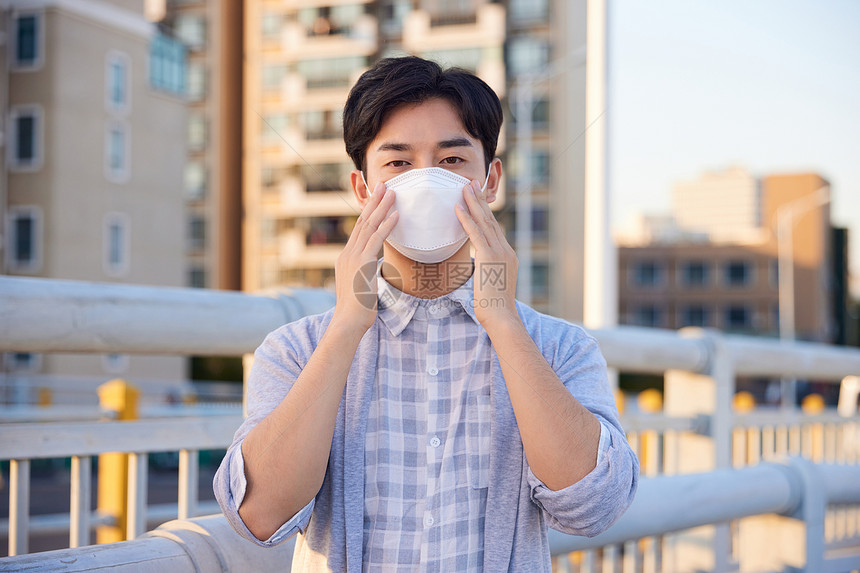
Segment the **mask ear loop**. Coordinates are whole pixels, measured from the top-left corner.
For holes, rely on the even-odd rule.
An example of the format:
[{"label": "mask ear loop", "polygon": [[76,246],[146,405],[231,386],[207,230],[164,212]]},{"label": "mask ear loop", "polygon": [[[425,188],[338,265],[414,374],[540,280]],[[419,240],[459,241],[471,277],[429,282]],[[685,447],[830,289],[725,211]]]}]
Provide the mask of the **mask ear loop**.
[{"label": "mask ear loop", "polygon": [[487,174],[486,173],[485,181],[481,189],[481,193],[484,193],[486,189],[488,183],[489,177],[491,170],[492,164],[492,160],[490,164],[488,167]]}]

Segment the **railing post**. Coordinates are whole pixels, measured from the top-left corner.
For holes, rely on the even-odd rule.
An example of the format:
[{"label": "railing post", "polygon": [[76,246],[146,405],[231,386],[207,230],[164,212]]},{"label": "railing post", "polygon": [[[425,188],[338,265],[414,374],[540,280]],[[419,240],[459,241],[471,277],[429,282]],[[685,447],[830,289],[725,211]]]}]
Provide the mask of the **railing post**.
[{"label": "railing post", "polygon": [[30,466],[30,460],[10,460],[10,515],[8,545],[8,552],[10,556],[19,555],[28,553],[29,521]]},{"label": "railing post", "polygon": [[85,546],[90,544],[91,486],[91,456],[72,456],[71,461],[70,534],[69,548]]},{"label": "railing post", "polygon": [[[721,334],[715,331],[698,329],[685,329],[680,332],[686,338],[692,338],[700,340],[708,356],[707,364],[700,373],[672,370],[666,372],[664,387],[664,413],[669,416],[684,416],[707,415],[711,418],[709,436],[693,435],[678,435],[678,468],[666,468],[668,472],[680,474],[711,471],[715,469],[731,468],[732,427],[732,403],[735,387],[735,372],[734,359]],[[699,568],[721,573],[738,571],[738,565],[732,558],[730,527],[727,523],[713,526],[712,533],[689,532],[673,536],[667,543],[679,568]],[[712,547],[713,555],[696,547],[701,545],[693,538],[700,535],[708,537],[705,547]],[[691,539],[690,543],[683,542],[687,538]]]},{"label": "railing post", "polygon": [[[114,525],[106,525],[98,527],[96,541],[100,544],[126,540],[128,513],[128,453],[108,453],[99,456],[98,467],[98,512],[116,517]],[[138,419],[139,392],[135,386],[123,380],[114,379],[98,387],[98,394],[102,408],[116,412],[116,419],[125,421]]]}]

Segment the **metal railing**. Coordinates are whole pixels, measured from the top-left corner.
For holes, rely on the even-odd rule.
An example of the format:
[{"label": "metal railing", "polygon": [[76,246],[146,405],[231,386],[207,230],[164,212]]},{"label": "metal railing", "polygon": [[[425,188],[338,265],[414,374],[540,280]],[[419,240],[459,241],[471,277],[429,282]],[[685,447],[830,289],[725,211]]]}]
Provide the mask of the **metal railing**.
[{"label": "metal railing", "polygon": [[[679,512],[666,509],[657,523],[653,508],[685,499],[678,491],[682,482],[694,493],[717,483],[733,484],[728,496],[738,494],[737,507],[717,516],[697,506],[695,522],[716,524],[707,542],[713,554],[712,571],[737,571],[730,521],[762,512],[798,516],[806,526],[806,570],[813,571],[816,562],[834,571],[849,561],[828,557],[826,543],[835,546],[826,529],[842,519],[841,545],[860,549],[856,509],[825,512],[828,502],[859,502],[860,420],[855,407],[847,416],[822,415],[817,418],[795,413],[735,415],[731,407],[737,376],[795,377],[835,382],[860,373],[859,350],[798,342],[790,343],[697,330],[677,332],[622,327],[593,332],[609,365],[621,371],[666,373],[666,405],[663,416],[624,416],[624,424],[643,462],[644,481],[634,506],[611,530],[621,537],[572,540],[553,535],[553,551],[558,569],[597,570],[599,560],[611,562],[616,570],[637,570],[645,556],[638,537],[651,537],[653,569],[660,571],[665,534],[692,526]],[[0,282],[0,350],[19,352],[71,352],[201,355],[240,355],[252,352],[268,332],[289,321],[330,308],[335,300],[330,292],[307,289],[263,295],[1,277]],[[34,431],[15,425],[0,425],[0,459],[10,459],[16,486],[10,494],[10,550],[13,530],[26,537],[27,512],[23,494],[30,460],[56,454],[79,459],[72,474],[82,497],[87,476],[84,459],[100,448],[80,448],[81,432],[98,432],[134,424],[151,424],[146,431],[160,432],[149,441],[134,440],[139,431],[130,430],[122,443],[101,446],[129,453],[134,492],[145,479],[145,451],[185,451],[185,476],[194,471],[188,460],[196,449],[224,447],[235,429],[239,419],[206,428],[210,418],[192,421],[106,422],[42,429],[41,439],[8,432]],[[226,525],[216,517],[177,521],[140,539],[117,544],[126,557],[144,555],[150,546],[167,550],[163,538],[199,535],[210,527],[220,531]],[[238,555],[257,555],[250,545],[228,531],[223,537],[207,537],[206,543],[182,541],[178,553],[202,550],[194,559],[214,559],[228,571],[230,559],[220,554],[236,542]],[[741,494],[765,482],[763,475],[789,484],[790,496],[776,503]],[[128,531],[136,535],[143,531],[145,504],[136,493]],[[760,462],[791,454],[829,463],[812,466],[800,461],[778,467]],[[184,500],[180,502],[180,515],[193,516],[194,489],[186,476]],[[688,440],[700,454],[704,468],[696,472],[686,465]],[[73,503],[72,531],[84,529],[88,518]],[[185,571],[190,560],[187,555],[170,566],[163,571]],[[826,516],[824,530],[808,518],[812,509]],[[37,563],[38,555],[9,558],[12,563]],[[97,554],[119,560],[105,545]],[[590,549],[571,561],[565,552]],[[271,550],[258,563],[272,559]],[[73,548],[68,555],[83,556]],[[14,446],[25,439],[28,446]]]}]

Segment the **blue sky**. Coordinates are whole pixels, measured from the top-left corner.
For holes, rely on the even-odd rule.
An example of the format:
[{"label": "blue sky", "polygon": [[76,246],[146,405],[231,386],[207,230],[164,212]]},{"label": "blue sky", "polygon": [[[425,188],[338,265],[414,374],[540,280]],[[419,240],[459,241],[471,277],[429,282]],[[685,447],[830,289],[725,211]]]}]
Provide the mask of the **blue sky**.
[{"label": "blue sky", "polygon": [[755,175],[815,171],[831,182],[833,223],[850,227],[852,272],[860,276],[860,2],[853,0],[745,0],[661,0],[657,2],[614,0],[609,3],[609,99],[608,106],[613,226],[617,229],[630,221],[635,213],[669,213],[672,183],[698,176],[702,171],[736,165],[746,167]]}]

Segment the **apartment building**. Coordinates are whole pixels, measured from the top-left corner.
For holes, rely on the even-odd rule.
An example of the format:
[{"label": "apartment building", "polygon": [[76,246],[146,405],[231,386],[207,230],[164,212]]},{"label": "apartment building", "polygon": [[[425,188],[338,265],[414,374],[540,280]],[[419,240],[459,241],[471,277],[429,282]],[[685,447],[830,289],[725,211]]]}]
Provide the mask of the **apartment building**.
[{"label": "apartment building", "polygon": [[185,205],[185,236],[184,249],[186,257],[185,284],[192,287],[237,290],[241,289],[241,192],[242,52],[243,16],[241,3],[224,0],[168,0],[156,17],[163,29],[186,46],[188,57],[186,100],[188,110],[186,140],[187,153],[183,181]]},{"label": "apartment building", "polygon": [[[243,289],[254,290],[293,285],[332,286],[334,262],[350,232],[359,211],[350,189],[348,174],[352,167],[342,145],[341,108],[352,84],[377,58],[411,53],[475,71],[502,97],[506,115],[498,152],[505,164],[502,193],[493,206],[513,245],[529,254],[521,257],[521,273],[530,277],[528,302],[537,308],[573,320],[583,319],[584,161],[585,1],[517,0],[494,2],[483,0],[396,0],[337,2],[314,0],[249,0],[245,5],[245,77],[243,179]],[[517,243],[516,194],[527,197],[529,229],[526,241]],[[514,93],[527,84],[532,90],[525,118],[516,117]]]},{"label": "apartment building", "polygon": [[[126,1],[82,0],[23,2],[9,0],[0,13],[5,34],[0,44],[2,122],[0,143],[4,160],[0,180],[0,213],[3,226],[2,275],[173,286],[183,285],[182,229],[183,225],[182,181],[185,149],[185,109],[183,97],[186,52],[181,44],[163,36],[144,18],[142,5]],[[184,373],[184,362],[177,358],[151,357],[8,354],[3,357],[3,373],[105,376],[121,375],[138,378],[179,379]]]},{"label": "apartment building", "polygon": [[[838,316],[839,301],[832,278],[844,275],[845,255],[833,249],[834,237],[841,236],[830,225],[829,183],[815,173],[771,175],[751,182],[736,172],[727,182],[725,200],[728,204],[740,178],[746,190],[761,189],[755,205],[749,205],[747,192],[736,195],[745,199],[741,205],[725,205],[724,212],[760,213],[758,227],[748,222],[716,217],[709,228],[683,217],[675,223],[688,234],[650,234],[665,240],[635,242],[631,239],[619,246],[619,317],[622,324],[675,329],[687,326],[712,327],[727,331],[778,336],[780,332],[780,288],[789,288],[780,282],[779,250],[791,253],[794,297],[793,311],[795,336],[800,339],[832,342],[844,328],[845,316]],[[791,230],[792,242],[778,241],[778,222],[781,214]],[[707,175],[707,189],[690,191],[719,194],[711,175]]]}]

